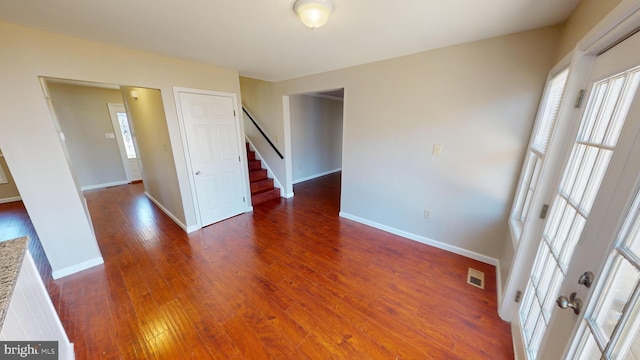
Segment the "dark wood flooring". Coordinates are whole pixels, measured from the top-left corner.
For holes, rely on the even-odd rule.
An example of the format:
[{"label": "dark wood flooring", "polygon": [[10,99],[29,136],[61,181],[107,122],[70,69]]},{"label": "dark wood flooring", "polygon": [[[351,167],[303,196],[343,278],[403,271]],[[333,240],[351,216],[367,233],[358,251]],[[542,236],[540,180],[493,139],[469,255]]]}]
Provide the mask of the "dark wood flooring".
[{"label": "dark wood flooring", "polygon": [[[27,234],[35,239],[30,246],[55,307],[75,348],[77,359],[479,359],[514,359],[509,325],[497,318],[495,268],[491,266],[380,231],[339,217],[339,173],[300,184],[295,187],[295,198],[274,200],[256,207],[253,212],[235,217],[187,235],[144,196],[142,183],[85,192],[105,264],[55,281],[51,277],[47,262],[24,209],[20,202],[0,205],[0,240]],[[468,266],[486,272],[486,290],[465,284]]]}]

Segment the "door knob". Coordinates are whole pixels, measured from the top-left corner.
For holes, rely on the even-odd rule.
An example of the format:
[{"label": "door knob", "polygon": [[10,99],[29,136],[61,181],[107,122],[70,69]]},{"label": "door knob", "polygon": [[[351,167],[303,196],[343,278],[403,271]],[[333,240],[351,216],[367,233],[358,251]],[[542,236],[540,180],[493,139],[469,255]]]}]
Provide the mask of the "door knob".
[{"label": "door knob", "polygon": [[587,271],[581,275],[578,281],[578,284],[583,285],[588,288],[590,288],[593,282],[595,276],[592,271]]},{"label": "door knob", "polygon": [[195,175],[200,175],[201,173],[199,170],[195,172]]},{"label": "door knob", "polygon": [[570,296],[568,300],[566,296],[560,296],[557,300],[557,304],[561,309],[572,308],[575,314],[578,315],[580,314],[582,306],[582,300],[578,298],[576,298],[576,292],[573,292]]}]

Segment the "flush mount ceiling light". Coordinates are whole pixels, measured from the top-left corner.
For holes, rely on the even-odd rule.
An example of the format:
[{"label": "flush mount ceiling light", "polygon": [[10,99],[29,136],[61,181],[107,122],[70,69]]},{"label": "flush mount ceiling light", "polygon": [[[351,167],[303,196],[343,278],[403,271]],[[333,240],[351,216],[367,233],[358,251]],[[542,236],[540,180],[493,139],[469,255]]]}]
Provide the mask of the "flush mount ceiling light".
[{"label": "flush mount ceiling light", "polygon": [[314,30],[325,25],[329,17],[333,10],[333,5],[332,0],[297,0],[294,5],[294,10],[298,15],[304,24]]}]

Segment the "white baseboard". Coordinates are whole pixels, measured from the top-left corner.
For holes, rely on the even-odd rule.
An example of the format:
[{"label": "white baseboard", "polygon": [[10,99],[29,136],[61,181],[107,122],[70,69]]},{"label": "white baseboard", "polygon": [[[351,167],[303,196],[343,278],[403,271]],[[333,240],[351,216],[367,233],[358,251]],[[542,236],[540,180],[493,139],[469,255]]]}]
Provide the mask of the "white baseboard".
[{"label": "white baseboard", "polygon": [[20,201],[22,200],[20,196],[14,196],[16,197],[12,197],[4,198],[0,199],[0,204],[13,202]]},{"label": "white baseboard", "polygon": [[332,174],[338,172],[339,172],[343,169],[339,168],[337,169],[331,170],[303,178],[295,180],[293,182],[294,185],[299,183],[315,179],[319,177],[320,177]]},{"label": "white baseboard", "polygon": [[109,187],[122,185],[129,184],[129,180],[126,180],[122,181],[113,182],[98,184],[85,186],[81,187],[81,191],[84,191],[97,189]]},{"label": "white baseboard", "polygon": [[292,198],[294,197],[294,193],[293,192],[284,194],[281,195],[282,197],[287,199]]},{"label": "white baseboard", "polygon": [[496,266],[499,264],[499,260],[479,253],[454,246],[421,236],[381,224],[362,218],[346,213],[341,211],[338,216],[367,225],[387,232],[399,236],[444,250],[476,260],[484,263]]},{"label": "white baseboard", "polygon": [[74,274],[76,273],[90,268],[96,266],[103,264],[105,262],[101,256],[93,259],[88,260],[84,262],[58,270],[52,271],[52,276],[54,280],[70,275]]},{"label": "white baseboard", "polygon": [[497,309],[500,309],[502,303],[503,297],[502,289],[501,276],[501,265],[499,259],[497,259],[497,264],[495,265],[496,269],[495,268],[496,274],[496,281],[497,301]]},{"label": "white baseboard", "polygon": [[145,190],[145,196],[149,199],[162,211],[170,218],[180,227],[186,232],[189,233],[197,230],[201,228],[196,225],[188,227],[178,219],[168,210],[159,202],[152,196],[147,192]]}]

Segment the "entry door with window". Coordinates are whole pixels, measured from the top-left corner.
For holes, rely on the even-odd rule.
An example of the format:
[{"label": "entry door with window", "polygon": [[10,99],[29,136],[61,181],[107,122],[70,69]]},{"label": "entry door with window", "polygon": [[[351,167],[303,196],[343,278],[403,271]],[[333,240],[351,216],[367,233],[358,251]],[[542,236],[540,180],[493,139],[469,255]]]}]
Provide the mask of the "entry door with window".
[{"label": "entry door with window", "polygon": [[119,104],[109,103],[108,106],[116,138],[122,158],[123,164],[128,181],[134,181],[141,180],[142,177],[139,160],[137,154],[132,128],[129,122],[125,108],[123,104]]},{"label": "entry door with window", "polygon": [[245,186],[240,155],[238,122],[234,112],[234,101],[232,97],[212,95],[200,93],[178,92],[178,96],[188,151],[195,187],[195,196],[200,219],[200,225],[205,226],[239,214],[245,211]]},{"label": "entry door with window", "polygon": [[[608,343],[615,340],[612,336],[613,327],[618,329],[617,335],[637,329],[636,321],[623,321],[623,316],[612,310],[625,307],[630,298],[620,294],[625,289],[616,287],[622,283],[633,289],[638,278],[620,283],[621,272],[617,271],[604,271],[605,263],[617,257],[611,248],[620,223],[626,217],[629,203],[636,191],[636,179],[640,171],[640,142],[637,137],[640,126],[640,96],[637,91],[640,80],[640,55],[636,49],[640,48],[640,34],[636,34],[597,58],[593,69],[588,100],[581,123],[545,226],[533,269],[519,313],[528,359],[561,359],[566,349],[583,349],[571,355],[571,359],[600,359],[602,354],[592,347],[594,339],[586,329],[603,329],[605,322],[607,331],[593,330],[604,352]],[[595,321],[585,320],[585,324],[596,324],[593,328],[583,324],[581,335],[576,337],[574,331],[585,314],[596,317]],[[586,287],[585,273],[593,273],[597,285]],[[592,297],[592,289],[612,283],[608,291],[602,291]],[[593,310],[594,304],[603,301],[602,310]],[[614,299],[622,300],[613,307]],[[560,302],[566,310],[558,308]]]}]

